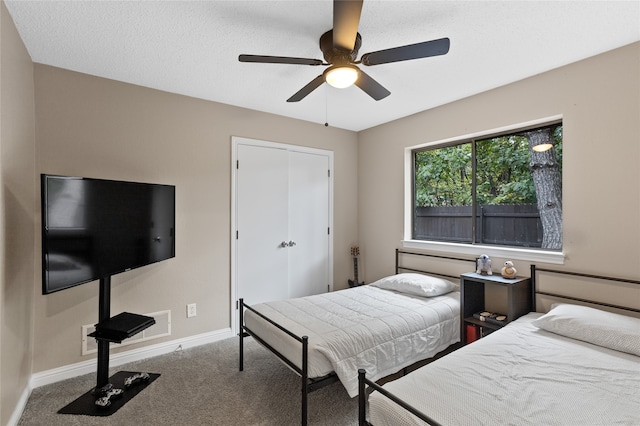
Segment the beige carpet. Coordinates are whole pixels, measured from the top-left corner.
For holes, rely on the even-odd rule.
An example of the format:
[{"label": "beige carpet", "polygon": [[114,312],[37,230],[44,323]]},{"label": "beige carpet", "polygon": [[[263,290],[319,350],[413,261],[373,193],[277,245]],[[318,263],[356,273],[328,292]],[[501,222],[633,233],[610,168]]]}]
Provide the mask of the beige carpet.
[{"label": "beige carpet", "polygon": [[[300,379],[272,354],[249,338],[245,340],[245,371],[238,372],[238,338],[233,338],[222,341],[132,363],[112,369],[110,375],[122,370],[160,373],[160,377],[111,416],[105,417],[60,414],[56,412],[95,386],[96,373],[37,388],[32,393],[18,426],[97,425],[139,426],[154,425],[300,425]],[[309,394],[309,425],[357,425],[357,398],[350,399],[340,383],[336,383]]]}]

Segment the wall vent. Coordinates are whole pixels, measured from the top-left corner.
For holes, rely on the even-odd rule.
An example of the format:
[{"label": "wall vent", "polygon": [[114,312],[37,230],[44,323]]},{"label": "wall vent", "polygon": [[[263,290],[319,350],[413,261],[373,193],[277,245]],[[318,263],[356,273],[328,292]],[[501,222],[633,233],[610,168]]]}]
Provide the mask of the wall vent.
[{"label": "wall vent", "polygon": [[[156,322],[154,325],[131,337],[119,344],[115,343],[110,344],[110,348],[138,343],[171,335],[171,310],[166,310],[158,312],[143,314],[154,318]],[[95,338],[88,336],[91,333],[95,331],[95,324],[82,325],[82,355],[89,355],[97,352],[97,343]]]}]

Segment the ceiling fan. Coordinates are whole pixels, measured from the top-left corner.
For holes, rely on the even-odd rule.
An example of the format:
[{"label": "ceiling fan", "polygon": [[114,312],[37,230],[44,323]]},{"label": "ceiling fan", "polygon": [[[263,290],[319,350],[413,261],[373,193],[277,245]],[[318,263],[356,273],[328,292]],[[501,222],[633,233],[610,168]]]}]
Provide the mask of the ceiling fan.
[{"label": "ceiling fan", "polygon": [[333,29],[326,32],[320,38],[320,47],[325,60],[290,57],[253,55],[243,54],[239,55],[239,62],[246,62],[286,64],[321,66],[329,66],[326,70],[289,98],[286,102],[299,102],[326,81],[330,85],[340,88],[347,87],[354,84],[377,101],[386,97],[391,93],[356,65],[370,66],[447,54],[449,50],[451,40],[444,38],[372,52],[362,55],[360,61],[356,60],[362,41],[361,36],[358,32],[363,0],[333,0]]}]

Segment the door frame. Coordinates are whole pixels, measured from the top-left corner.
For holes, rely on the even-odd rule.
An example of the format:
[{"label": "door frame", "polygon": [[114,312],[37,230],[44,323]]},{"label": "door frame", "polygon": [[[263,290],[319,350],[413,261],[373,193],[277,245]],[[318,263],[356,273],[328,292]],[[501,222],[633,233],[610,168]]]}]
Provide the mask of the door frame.
[{"label": "door frame", "polygon": [[334,225],[333,221],[334,181],[334,152],[329,150],[320,149],[308,147],[240,137],[236,136],[232,136],[231,140],[232,144],[231,161],[231,211],[230,244],[231,251],[230,262],[230,308],[231,316],[230,320],[232,333],[236,334],[240,332],[239,317],[237,301],[238,290],[237,275],[238,260],[237,253],[237,189],[237,170],[238,155],[237,151],[238,145],[247,145],[271,148],[327,156],[329,165],[329,185],[328,216],[330,232],[329,237],[328,252],[329,260],[329,291],[333,291],[333,245]]}]

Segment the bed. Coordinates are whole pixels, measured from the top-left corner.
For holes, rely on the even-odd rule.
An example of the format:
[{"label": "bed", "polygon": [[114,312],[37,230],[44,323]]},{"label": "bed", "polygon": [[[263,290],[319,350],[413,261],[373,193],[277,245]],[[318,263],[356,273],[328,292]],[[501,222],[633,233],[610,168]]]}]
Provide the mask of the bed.
[{"label": "bed", "polygon": [[458,277],[439,274],[415,268],[411,262],[400,264],[402,257],[438,258],[443,261],[463,262],[468,270],[474,260],[396,250],[396,273],[370,284],[312,296],[264,303],[248,306],[240,299],[239,369],[244,370],[244,338],[250,336],[270,350],[302,378],[301,424],[307,424],[307,394],[339,379],[350,396],[355,397],[358,393],[357,368],[367,368],[374,381],[410,368],[421,361],[441,355],[458,347],[460,328]]},{"label": "bed", "polygon": [[[359,371],[359,421],[361,425],[475,425],[492,424],[527,425],[640,425],[640,326],[639,309],[588,300],[537,290],[537,298],[554,298],[547,313],[531,312],[510,323],[501,329],[399,379],[381,386],[366,378],[364,370]],[[568,274],[579,277],[621,283],[631,295],[630,304],[640,302],[640,281],[540,269],[551,274]],[[532,266],[532,279],[536,282],[536,267]]]}]

